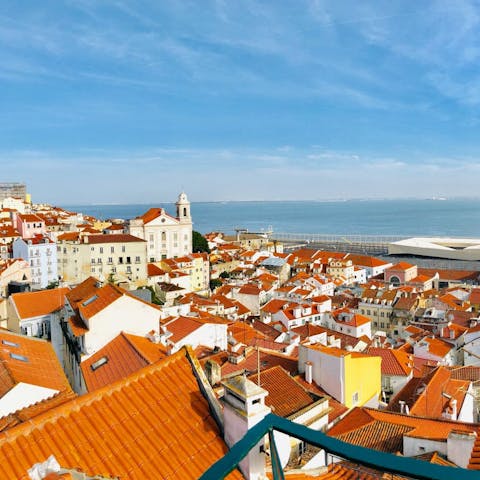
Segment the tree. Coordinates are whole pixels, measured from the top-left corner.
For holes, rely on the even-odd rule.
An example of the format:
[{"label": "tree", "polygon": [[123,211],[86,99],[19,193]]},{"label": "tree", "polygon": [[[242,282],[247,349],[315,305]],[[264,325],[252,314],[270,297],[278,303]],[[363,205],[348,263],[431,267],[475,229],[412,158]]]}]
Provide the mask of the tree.
[{"label": "tree", "polygon": [[231,277],[231,273],[226,271],[223,271],[219,276],[224,279],[230,278]]},{"label": "tree", "polygon": [[222,281],[219,279],[211,279],[210,282],[210,290],[214,291],[214,290],[222,285]]},{"label": "tree", "polygon": [[208,246],[208,242],[202,234],[196,231],[192,231],[192,251],[195,253],[203,252],[210,253],[210,249]]}]

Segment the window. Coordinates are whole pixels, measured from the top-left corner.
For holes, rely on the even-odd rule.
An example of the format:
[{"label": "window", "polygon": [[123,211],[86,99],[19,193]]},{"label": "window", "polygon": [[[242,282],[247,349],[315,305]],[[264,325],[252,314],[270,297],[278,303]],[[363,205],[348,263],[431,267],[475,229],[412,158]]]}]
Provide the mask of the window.
[{"label": "window", "polygon": [[123,257],[119,257],[118,260],[119,264],[123,264]]},{"label": "window", "polygon": [[27,357],[25,356],[14,353],[10,353],[10,357],[13,359],[25,362],[27,362],[29,361]]},{"label": "window", "polygon": [[97,263],[101,264],[102,263],[102,259],[100,258],[98,258],[97,261]]},{"label": "window", "polygon": [[94,251],[95,250],[93,245],[92,247],[91,245],[91,251]]},{"label": "window", "polygon": [[95,258],[92,258],[91,261],[92,264],[95,264]]},{"label": "window", "polygon": [[19,344],[8,340],[2,340],[2,344],[13,347],[19,347]]},{"label": "window", "polygon": [[122,252],[125,252],[125,246],[122,246]]},{"label": "window", "polygon": [[135,259],[135,263],[140,263],[140,256],[136,256]]},{"label": "window", "polygon": [[303,441],[301,441],[298,445],[298,455],[300,456],[307,452],[307,444]]},{"label": "window", "polygon": [[114,253],[114,246],[113,246],[110,248],[110,252],[113,253]]},{"label": "window", "polygon": [[352,402],[353,404],[357,404],[359,399],[358,392],[355,392],[352,396]]},{"label": "window", "polygon": [[112,264],[113,262],[113,258],[112,257],[108,257],[108,264]]},{"label": "window", "polygon": [[131,263],[131,257],[127,256],[126,259],[126,263],[129,264]]},{"label": "window", "polygon": [[108,357],[104,356],[105,357],[101,357],[101,358],[90,365],[91,370],[94,371],[101,367],[107,363],[108,363]]},{"label": "window", "polygon": [[126,268],[126,272],[128,273],[132,273],[131,268],[132,267],[128,266]]},{"label": "window", "polygon": [[100,253],[103,253],[103,247],[100,247]]}]

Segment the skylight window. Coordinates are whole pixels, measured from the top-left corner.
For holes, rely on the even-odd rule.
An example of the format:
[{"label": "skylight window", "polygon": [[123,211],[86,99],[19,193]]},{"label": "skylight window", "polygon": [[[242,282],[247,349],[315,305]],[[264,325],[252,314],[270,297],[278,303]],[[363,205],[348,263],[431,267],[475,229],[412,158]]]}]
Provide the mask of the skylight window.
[{"label": "skylight window", "polygon": [[104,356],[105,357],[102,357],[98,360],[96,362],[92,363],[90,367],[92,371],[95,371],[107,363],[108,363],[108,357]]},{"label": "skylight window", "polygon": [[4,340],[6,339],[2,340],[2,344],[12,347],[19,347],[20,345],[18,343],[12,342],[8,340]]},{"label": "skylight window", "polygon": [[29,361],[27,357],[25,356],[14,353],[10,353],[10,357],[13,359],[18,360],[23,362],[27,362]]},{"label": "skylight window", "polygon": [[98,299],[98,297],[97,295],[93,295],[93,296],[89,298],[81,304],[85,307],[87,306],[93,302],[97,299]]}]

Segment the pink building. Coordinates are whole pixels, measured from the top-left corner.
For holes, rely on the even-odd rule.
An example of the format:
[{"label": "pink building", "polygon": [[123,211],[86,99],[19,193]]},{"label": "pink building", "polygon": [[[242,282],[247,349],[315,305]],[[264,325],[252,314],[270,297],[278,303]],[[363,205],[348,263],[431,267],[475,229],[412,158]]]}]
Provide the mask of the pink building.
[{"label": "pink building", "polygon": [[410,264],[406,262],[400,262],[385,270],[385,281],[397,285],[404,284],[409,282],[417,277],[417,266]]},{"label": "pink building", "polygon": [[27,239],[35,237],[37,235],[46,235],[46,230],[45,221],[40,217],[36,215],[32,214],[22,214],[16,213],[14,220],[15,226],[23,239]]}]

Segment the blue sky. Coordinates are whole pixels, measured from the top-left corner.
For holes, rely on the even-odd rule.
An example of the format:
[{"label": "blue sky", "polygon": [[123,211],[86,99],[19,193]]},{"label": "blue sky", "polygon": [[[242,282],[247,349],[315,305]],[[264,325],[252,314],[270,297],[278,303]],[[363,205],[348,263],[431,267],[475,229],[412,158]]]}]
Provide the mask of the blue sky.
[{"label": "blue sky", "polygon": [[195,201],[216,200],[311,199],[454,196],[477,196],[480,168],[480,2],[467,0],[421,1],[284,0],[280,1],[227,0],[135,1],[82,0],[17,2],[5,0],[0,3],[0,163],[4,181],[26,181],[35,201],[57,203],[132,203],[174,201],[182,188]]}]

